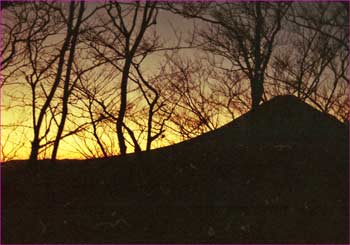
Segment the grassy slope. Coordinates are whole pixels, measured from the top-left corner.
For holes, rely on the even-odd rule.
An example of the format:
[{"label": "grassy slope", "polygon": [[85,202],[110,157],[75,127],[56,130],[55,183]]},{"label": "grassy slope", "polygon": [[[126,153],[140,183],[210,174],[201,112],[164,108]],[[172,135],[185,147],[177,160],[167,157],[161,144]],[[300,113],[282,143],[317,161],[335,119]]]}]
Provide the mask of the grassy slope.
[{"label": "grassy slope", "polygon": [[61,162],[53,169],[45,167],[48,163],[42,162],[42,169],[34,173],[20,168],[24,163],[12,168],[5,166],[2,171],[2,241],[10,243],[122,243],[128,242],[227,243],[348,243],[348,155],[346,131],[340,123],[334,119],[324,115],[292,97],[279,97],[266,103],[257,112],[249,113],[218,130],[189,141],[143,154],[116,158],[81,161]]}]

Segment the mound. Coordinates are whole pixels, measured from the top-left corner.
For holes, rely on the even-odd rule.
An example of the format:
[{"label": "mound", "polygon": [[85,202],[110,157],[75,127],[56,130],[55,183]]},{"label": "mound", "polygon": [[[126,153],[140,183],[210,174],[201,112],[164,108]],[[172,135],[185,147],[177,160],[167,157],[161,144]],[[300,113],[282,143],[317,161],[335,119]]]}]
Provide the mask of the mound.
[{"label": "mound", "polygon": [[2,209],[2,242],[9,243],[224,243],[349,243],[349,208],[348,195],[349,191],[348,144],[346,127],[335,119],[316,110],[293,96],[281,96],[264,103],[255,111],[251,111],[221,128],[185,142],[146,153],[108,159],[99,159],[88,161],[69,167],[67,163],[53,170],[33,174],[22,171],[2,171],[3,200]]},{"label": "mound", "polygon": [[330,144],[342,142],[346,141],[348,137],[345,129],[345,125],[332,116],[321,112],[295,97],[296,96],[277,96],[261,105],[256,111],[251,111],[247,113],[221,128],[213,132],[208,134],[214,137],[231,137],[234,143],[258,144],[265,143],[270,143],[274,144],[289,143],[309,144],[313,143]]},{"label": "mound", "polygon": [[323,143],[327,142],[332,143],[338,142],[342,139],[345,139],[346,134],[344,134],[345,125],[341,124],[338,120],[327,114],[321,112],[312,107],[304,102],[293,96],[278,96],[263,104],[258,111],[249,113],[234,122],[234,127],[240,128],[240,131],[248,136],[246,140],[265,142],[277,142],[275,143],[286,142],[290,143],[292,142],[305,144],[306,143]]}]

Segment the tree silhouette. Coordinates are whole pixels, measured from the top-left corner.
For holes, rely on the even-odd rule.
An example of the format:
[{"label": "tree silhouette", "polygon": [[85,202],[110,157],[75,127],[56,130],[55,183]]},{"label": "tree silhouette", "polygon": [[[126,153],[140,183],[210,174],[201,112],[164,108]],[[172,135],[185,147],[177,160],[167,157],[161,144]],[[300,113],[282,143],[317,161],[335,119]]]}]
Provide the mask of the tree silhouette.
[{"label": "tree silhouette", "polygon": [[[229,3],[210,2],[184,3],[134,2],[108,2],[95,4],[91,9],[87,3],[74,1],[69,3],[47,2],[28,2],[2,5],[3,18],[1,24],[3,32],[1,84],[6,100],[1,110],[8,112],[21,108],[31,120],[20,120],[21,126],[9,123],[1,126],[13,136],[26,127],[24,140],[31,138],[30,161],[35,162],[38,158],[49,157],[54,161],[60,155],[62,146],[76,140],[72,147],[86,157],[106,157],[118,154],[125,155],[129,147],[137,152],[191,138],[215,129],[251,109],[255,110],[260,104],[278,95],[293,94],[322,111],[331,114],[344,121],[348,121],[350,104],[347,96],[349,89],[349,69],[348,10],[343,8],[348,3],[292,3],[251,2]],[[183,21],[193,22],[193,27],[185,28],[188,33],[180,31],[174,34],[175,46],[167,47],[166,37],[160,36],[164,23],[157,24],[158,18],[172,18],[174,13]],[[12,156],[16,156],[20,145],[29,148],[28,139],[25,144],[20,143],[12,150]],[[11,149],[10,144],[5,143],[6,149]]]},{"label": "tree silhouette", "polygon": [[170,9],[174,12],[179,13],[189,18],[194,18],[204,20],[209,25],[199,31],[197,40],[203,49],[212,53],[215,55],[224,57],[237,71],[239,70],[244,73],[250,82],[251,92],[251,108],[255,110],[263,98],[265,75],[274,48],[275,48],[277,36],[281,30],[284,17],[290,7],[290,3],[273,3],[263,2],[245,3],[227,3],[197,4],[189,4],[190,9],[186,3],[180,8],[176,5],[170,5]]},{"label": "tree silhouette", "polygon": [[129,75],[133,63],[137,63],[136,58],[152,51],[156,46],[156,40],[153,40],[153,44],[150,40],[145,39],[145,34],[150,27],[156,23],[155,20],[157,16],[156,2],[147,2],[143,3],[137,2],[130,4],[125,4],[117,2],[110,2],[105,7],[106,14],[109,18],[99,18],[102,25],[97,27],[88,34],[87,39],[90,43],[91,47],[95,53],[97,58],[107,60],[116,69],[121,71],[120,94],[120,102],[116,125],[117,136],[121,155],[126,154],[126,147],[125,138],[123,130],[125,127],[124,119],[127,111],[127,100]]},{"label": "tree silhouette", "polygon": [[347,98],[346,100],[349,81],[349,75],[347,71],[349,66],[349,46],[346,45],[348,37],[348,31],[346,26],[348,13],[343,8],[341,3],[334,4],[326,3],[313,3],[312,12],[302,4],[297,4],[293,5],[292,11],[287,14],[286,30],[291,30],[288,34],[286,32],[284,38],[290,40],[288,46],[277,52],[273,59],[271,73],[268,75],[272,80],[271,88],[281,85],[283,86],[282,90],[276,93],[283,93],[296,94],[301,100],[308,101],[320,110],[324,112],[333,114],[345,121],[346,116]]},{"label": "tree silhouette", "polygon": [[[79,6],[78,16],[74,26],[69,26],[71,34],[71,39],[69,40],[70,44],[69,56],[67,61],[66,72],[64,82],[64,89],[62,99],[62,109],[61,120],[59,124],[58,129],[53,147],[52,155],[51,159],[56,160],[59,144],[63,131],[65,124],[66,119],[68,112],[68,101],[71,89],[74,87],[74,83],[70,88],[70,84],[72,68],[75,55],[75,51],[77,44],[81,23],[82,25],[83,14],[85,10],[85,4],[83,1],[78,4]],[[75,8],[75,2],[70,2],[73,9]]]}]

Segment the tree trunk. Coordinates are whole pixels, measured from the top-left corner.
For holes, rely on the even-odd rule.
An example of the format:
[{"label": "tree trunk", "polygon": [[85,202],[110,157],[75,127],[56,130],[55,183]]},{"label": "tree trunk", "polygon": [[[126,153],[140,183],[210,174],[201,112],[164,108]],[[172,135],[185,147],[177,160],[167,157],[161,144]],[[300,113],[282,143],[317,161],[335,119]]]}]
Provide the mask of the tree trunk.
[{"label": "tree trunk", "polygon": [[31,144],[32,144],[31,152],[29,160],[30,163],[32,164],[37,161],[39,149],[39,143],[38,136],[35,136],[34,139]]},{"label": "tree trunk", "polygon": [[63,105],[62,111],[62,115],[61,119],[56,136],[55,140],[52,155],[50,160],[55,161],[57,157],[57,153],[59,145],[64,128],[68,112],[68,107],[69,93],[70,87],[69,89],[70,77],[73,63],[74,59],[76,46],[78,38],[79,30],[81,23],[82,16],[84,11],[84,1],[83,1],[81,2],[80,3],[80,7],[77,21],[72,34],[73,35],[71,40],[70,51],[67,65],[66,70],[66,75],[64,83],[64,92],[62,100]]},{"label": "tree trunk", "polygon": [[67,33],[64,42],[60,51],[59,58],[58,66],[56,76],[49,94],[48,95],[43,106],[41,107],[37,123],[33,125],[34,131],[34,137],[32,143],[32,147],[29,159],[31,163],[37,160],[38,154],[40,147],[40,129],[43,122],[46,111],[50,105],[51,102],[54,96],[62,76],[63,69],[65,58],[65,54],[69,47],[69,42],[71,38],[72,33],[71,32],[71,27],[73,22],[74,16],[74,4],[72,1],[70,5],[70,10],[67,28]]},{"label": "tree trunk", "polygon": [[261,35],[263,26],[263,21],[264,21],[261,10],[261,2],[256,2],[255,5],[256,14],[255,21],[255,25],[254,48],[254,75],[251,80],[251,88],[252,106],[252,110],[256,110],[262,98],[263,92],[263,75],[262,64],[261,43],[262,39]]},{"label": "tree trunk", "polygon": [[127,57],[124,65],[121,83],[121,98],[119,112],[116,125],[116,128],[118,140],[120,151],[120,155],[125,155],[127,149],[124,136],[123,131],[124,118],[126,113],[127,99],[127,87],[129,72],[131,64],[131,58]]},{"label": "tree trunk", "polygon": [[252,110],[256,110],[258,107],[261,101],[263,94],[264,91],[263,82],[262,78],[257,78],[252,81],[251,82],[251,90],[252,106]]}]

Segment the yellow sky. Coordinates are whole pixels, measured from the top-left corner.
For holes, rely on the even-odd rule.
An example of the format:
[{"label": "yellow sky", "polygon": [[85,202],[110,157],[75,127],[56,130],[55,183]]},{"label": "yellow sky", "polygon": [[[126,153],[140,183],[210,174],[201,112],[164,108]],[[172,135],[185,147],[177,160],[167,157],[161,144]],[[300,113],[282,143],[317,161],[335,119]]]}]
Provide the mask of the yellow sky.
[{"label": "yellow sky", "polygon": [[[18,159],[27,159],[30,153],[31,141],[33,136],[32,121],[32,113],[30,105],[30,100],[31,92],[28,85],[21,81],[13,79],[21,85],[3,86],[1,92],[1,143],[0,160],[5,161],[13,158]],[[176,15],[160,11],[155,29],[157,33],[161,38],[161,42],[167,47],[172,47],[176,45],[178,41],[177,37],[181,36],[185,42],[189,39],[188,33],[192,31],[194,26],[198,27],[202,27],[200,23],[180,17]],[[84,158],[87,156],[103,156],[97,154],[99,148],[90,130],[87,132],[65,138],[61,141],[58,153],[58,159],[75,159]],[[105,124],[104,128],[98,128],[98,133],[109,154],[114,155],[118,154],[118,145],[115,130],[115,125],[113,122]],[[159,71],[159,67],[164,59],[164,53],[160,52],[151,55],[144,60],[142,66],[145,76],[151,75]],[[153,148],[160,147],[178,142],[182,139],[175,133],[168,129],[165,133],[166,137],[153,143]],[[83,102],[79,101],[74,105],[75,109],[70,108],[70,112],[77,114],[69,119],[73,120],[66,123],[66,130],[74,128],[74,123],[78,124],[84,121],[86,115],[76,108]],[[179,56],[187,58],[197,58],[205,53],[197,49],[186,49],[179,51]],[[112,87],[117,85],[120,78],[116,75],[111,79],[109,84],[103,85]],[[50,158],[52,148],[48,148],[39,158]],[[231,118],[223,116],[220,119],[220,125],[226,124]],[[126,120],[126,124],[137,133],[137,127]],[[91,76],[88,81],[99,82],[98,78]],[[48,140],[52,140],[55,136],[55,132],[50,132]],[[128,95],[130,101],[134,99],[136,95],[132,93]],[[119,102],[114,104],[113,110],[118,111]],[[6,10],[2,14],[2,22],[6,17]],[[90,8],[94,7],[97,3],[88,3]],[[132,152],[133,148],[128,144],[128,152]],[[145,149],[145,141],[141,141],[141,146]],[[115,94],[111,94],[109,99],[112,100]],[[127,141],[131,141],[126,132]],[[281,46],[281,50],[286,48]],[[128,84],[131,88],[132,83]],[[27,105],[23,106],[25,101]],[[237,112],[236,116],[241,113]],[[144,132],[142,137],[145,138]],[[55,33],[55,37],[59,34]],[[57,100],[52,104],[57,103]]]},{"label": "yellow sky", "polygon": [[[1,112],[1,130],[2,160],[7,160],[12,158],[21,159],[28,159],[30,152],[31,142],[33,134],[32,129],[32,113],[30,105],[23,107],[22,97],[26,97],[26,102],[30,96],[30,90],[27,84],[19,86],[3,86],[1,93],[1,103],[2,107]],[[179,35],[185,36],[186,32],[192,28],[193,21],[189,21],[178,16],[160,11],[156,27],[156,31],[162,38],[164,43],[168,46],[175,46],[177,41],[175,37],[174,30]],[[61,141],[58,153],[58,159],[73,158],[84,158],[84,152],[88,154],[90,150],[98,149],[96,142],[89,136],[84,138],[77,136],[69,136]],[[111,131],[102,137],[102,140],[113,149],[109,149],[112,154],[118,154],[118,147],[115,132]],[[159,61],[162,60],[162,54],[158,53],[147,58],[143,64],[144,70],[151,70],[159,65]],[[168,133],[165,141],[161,142],[154,142],[154,147],[160,147],[170,143],[178,142],[179,138]],[[51,153],[52,148],[48,148],[46,152],[41,154],[39,158],[49,158]],[[133,151],[131,146],[128,146],[128,153]],[[4,12],[1,18],[6,18],[6,12]],[[90,8],[94,7],[94,3],[90,3]],[[68,122],[66,128],[71,126]],[[50,135],[54,137],[54,133]]]}]

